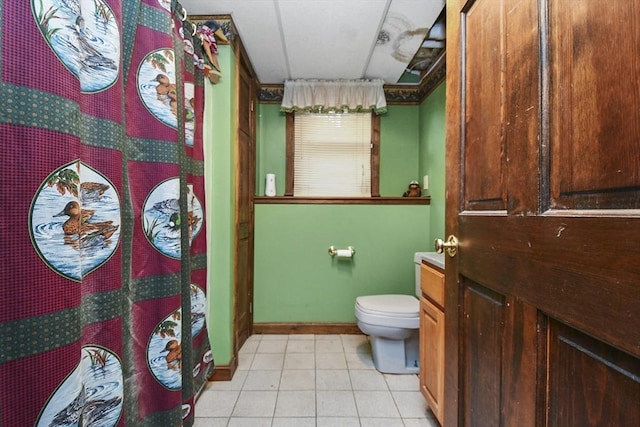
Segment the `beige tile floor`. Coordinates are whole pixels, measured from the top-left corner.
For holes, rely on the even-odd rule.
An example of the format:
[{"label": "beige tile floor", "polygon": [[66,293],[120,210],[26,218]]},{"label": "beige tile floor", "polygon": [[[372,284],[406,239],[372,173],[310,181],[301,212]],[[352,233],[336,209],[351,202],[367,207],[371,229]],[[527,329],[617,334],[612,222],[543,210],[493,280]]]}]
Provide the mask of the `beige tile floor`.
[{"label": "beige tile floor", "polygon": [[238,368],[232,380],[227,382],[209,382],[196,401],[196,427],[305,427],[309,426],[318,427],[435,427],[439,425],[428,408],[419,390],[417,375],[398,375],[382,374],[375,370],[367,337],[362,335],[252,335],[240,349]]}]

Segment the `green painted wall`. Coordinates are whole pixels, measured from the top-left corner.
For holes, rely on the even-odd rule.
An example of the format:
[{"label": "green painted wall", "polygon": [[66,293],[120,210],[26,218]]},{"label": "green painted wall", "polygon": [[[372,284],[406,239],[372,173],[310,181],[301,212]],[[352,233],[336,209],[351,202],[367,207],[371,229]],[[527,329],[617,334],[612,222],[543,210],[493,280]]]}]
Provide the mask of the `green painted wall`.
[{"label": "green painted wall", "polygon": [[[424,250],[424,243],[428,236],[429,205],[284,205],[255,205],[254,322],[355,322],[354,311],[355,298],[360,295],[390,293],[415,294],[413,252]],[[356,253],[353,259],[338,259],[330,257],[327,250],[333,245],[338,248],[355,247]]]},{"label": "green painted wall", "polygon": [[409,183],[413,180],[418,180],[419,125],[419,108],[415,106],[389,106],[387,113],[381,116],[380,131],[380,196],[399,197],[407,190]]},{"label": "green painted wall", "polygon": [[[445,83],[443,82],[424,100],[419,109],[420,144],[419,159],[419,176],[429,175],[429,188],[426,193],[431,196],[430,205],[431,209],[429,242],[433,242],[437,238],[445,239],[445,143],[446,139],[445,90]],[[422,177],[418,180],[422,184]]]},{"label": "green painted wall", "polygon": [[[354,322],[354,300],[358,295],[388,293],[414,293],[414,270],[412,261],[414,252],[431,250],[432,206],[386,205],[258,205],[255,209],[254,295],[254,322]],[[444,164],[440,169],[443,179],[437,179],[436,159],[427,159],[436,148],[431,141],[436,128],[428,115],[436,113],[443,101],[426,99],[421,106],[389,106],[387,114],[381,116],[381,149],[380,190],[382,196],[401,196],[412,179],[422,182],[423,170],[434,174],[434,182],[444,182]],[[257,194],[264,194],[264,178],[266,173],[276,173],[277,195],[283,195],[284,188],[286,156],[285,145],[285,118],[277,104],[261,104],[258,111],[257,154]],[[352,245],[358,252],[353,260],[335,260],[326,253],[331,245],[342,248]],[[424,127],[422,121],[430,124]]]},{"label": "green painted wall", "polygon": [[235,109],[235,58],[231,46],[219,46],[219,60],[223,77],[215,86],[205,80],[205,118],[204,129],[207,237],[208,243],[208,329],[216,365],[227,365],[231,361],[233,344],[233,290],[235,185],[234,180],[234,140],[235,118],[232,114]]},{"label": "green painted wall", "polygon": [[277,195],[283,195],[285,187],[286,151],[286,129],[285,114],[280,112],[280,104],[260,104],[258,109],[257,126],[256,181],[256,194],[260,195],[264,195],[265,183],[265,177],[267,173],[274,173],[276,176],[276,191]]}]

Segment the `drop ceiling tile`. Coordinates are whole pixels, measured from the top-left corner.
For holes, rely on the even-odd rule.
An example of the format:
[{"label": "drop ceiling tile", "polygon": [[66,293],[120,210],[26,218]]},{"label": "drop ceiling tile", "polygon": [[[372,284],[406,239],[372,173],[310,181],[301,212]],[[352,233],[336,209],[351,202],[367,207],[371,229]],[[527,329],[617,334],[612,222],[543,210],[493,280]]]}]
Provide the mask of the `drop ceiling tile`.
[{"label": "drop ceiling tile", "polygon": [[283,47],[283,42],[279,28],[279,22],[276,8],[262,8],[252,7],[251,1],[237,3],[246,3],[241,7],[236,6],[234,17],[234,22],[241,23],[242,26],[236,25],[244,46],[260,81],[266,83],[282,83],[283,76],[287,76],[289,72]]},{"label": "drop ceiling tile", "polygon": [[319,1],[279,0],[286,54],[289,59],[291,78],[350,79],[362,78],[380,24],[384,16],[387,0],[327,0]]},{"label": "drop ceiling tile", "polygon": [[[417,51],[426,33],[433,24],[444,6],[443,0],[179,0],[191,15],[231,15],[261,84],[282,84],[286,79],[299,78],[336,79],[383,78],[388,85],[396,83]],[[384,29],[382,40],[377,40],[380,28]]]},{"label": "drop ceiling tile", "polygon": [[438,17],[444,6],[444,0],[393,0],[381,29],[365,75],[368,78],[383,78],[387,84],[395,84],[398,80],[421,45],[427,33]]}]

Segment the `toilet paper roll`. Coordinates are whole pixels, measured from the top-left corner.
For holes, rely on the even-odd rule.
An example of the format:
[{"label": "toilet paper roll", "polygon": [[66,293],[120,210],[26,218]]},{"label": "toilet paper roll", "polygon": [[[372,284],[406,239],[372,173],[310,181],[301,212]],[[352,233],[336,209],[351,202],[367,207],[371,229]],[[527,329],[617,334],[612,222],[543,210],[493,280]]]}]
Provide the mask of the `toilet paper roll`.
[{"label": "toilet paper roll", "polygon": [[352,251],[349,249],[338,249],[336,252],[336,256],[339,258],[351,258],[352,256]]}]

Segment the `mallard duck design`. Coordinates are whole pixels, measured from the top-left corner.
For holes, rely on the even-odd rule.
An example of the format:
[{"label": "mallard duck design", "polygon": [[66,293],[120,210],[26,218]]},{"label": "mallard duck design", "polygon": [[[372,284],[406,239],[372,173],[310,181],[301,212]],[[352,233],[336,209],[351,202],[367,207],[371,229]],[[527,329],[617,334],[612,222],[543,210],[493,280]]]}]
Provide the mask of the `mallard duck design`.
[{"label": "mallard duck design", "polygon": [[165,357],[167,364],[168,369],[181,369],[182,350],[180,344],[178,340],[173,339],[168,342],[165,347],[163,351],[167,351],[167,355]]},{"label": "mallard duck design", "polygon": [[104,242],[113,236],[119,227],[119,225],[113,225],[113,221],[90,222],[96,211],[87,209],[81,209],[80,204],[76,201],[70,201],[65,206],[63,210],[53,217],[68,216],[69,218],[63,223],[62,228],[65,235],[64,240],[66,244],[78,245],[81,247],[93,246]]}]

